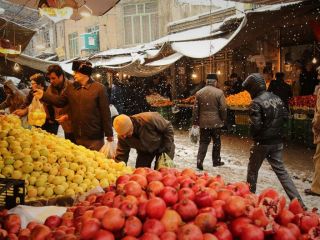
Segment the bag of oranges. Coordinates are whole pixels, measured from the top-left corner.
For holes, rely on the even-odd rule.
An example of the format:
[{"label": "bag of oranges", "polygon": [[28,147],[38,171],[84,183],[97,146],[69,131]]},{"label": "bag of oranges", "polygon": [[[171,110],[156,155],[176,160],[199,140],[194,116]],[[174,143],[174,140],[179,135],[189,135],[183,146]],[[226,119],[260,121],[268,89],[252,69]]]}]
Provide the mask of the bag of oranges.
[{"label": "bag of oranges", "polygon": [[34,97],[31,104],[29,105],[28,110],[28,123],[33,126],[37,126],[40,127],[45,123],[46,119],[46,113],[43,105],[38,99]]}]

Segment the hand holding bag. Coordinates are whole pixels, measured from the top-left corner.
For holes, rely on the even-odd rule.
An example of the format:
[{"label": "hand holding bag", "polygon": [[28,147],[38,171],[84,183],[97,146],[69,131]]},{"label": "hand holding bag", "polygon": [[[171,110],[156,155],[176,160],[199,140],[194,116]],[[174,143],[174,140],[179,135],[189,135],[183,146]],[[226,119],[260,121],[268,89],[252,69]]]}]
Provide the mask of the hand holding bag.
[{"label": "hand holding bag", "polygon": [[38,99],[34,97],[31,103],[28,108],[28,123],[31,125],[40,127],[45,123],[46,119],[46,113],[43,105]]}]

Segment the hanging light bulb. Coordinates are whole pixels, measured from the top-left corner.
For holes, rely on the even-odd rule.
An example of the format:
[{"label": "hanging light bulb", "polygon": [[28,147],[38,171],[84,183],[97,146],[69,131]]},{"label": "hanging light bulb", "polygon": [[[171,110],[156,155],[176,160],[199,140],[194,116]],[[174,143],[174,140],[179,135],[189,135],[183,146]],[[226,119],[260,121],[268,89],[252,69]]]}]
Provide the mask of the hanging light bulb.
[{"label": "hanging light bulb", "polygon": [[17,63],[15,63],[13,69],[15,70],[13,71],[19,72],[21,68],[19,64]]},{"label": "hanging light bulb", "polygon": [[194,73],[192,73],[191,77],[194,79],[198,78],[196,77],[198,76]]},{"label": "hanging light bulb", "polygon": [[81,6],[78,10],[79,12],[79,14],[83,17],[90,17],[92,14],[92,10],[86,5]]},{"label": "hanging light bulb", "polygon": [[318,63],[317,62],[317,61],[316,57],[313,57],[312,62],[314,64]]},{"label": "hanging light bulb", "polygon": [[96,75],[96,78],[100,78],[101,76],[100,72],[99,74],[98,72]]},{"label": "hanging light bulb", "polygon": [[217,72],[217,75],[221,75],[221,71],[219,69]]}]

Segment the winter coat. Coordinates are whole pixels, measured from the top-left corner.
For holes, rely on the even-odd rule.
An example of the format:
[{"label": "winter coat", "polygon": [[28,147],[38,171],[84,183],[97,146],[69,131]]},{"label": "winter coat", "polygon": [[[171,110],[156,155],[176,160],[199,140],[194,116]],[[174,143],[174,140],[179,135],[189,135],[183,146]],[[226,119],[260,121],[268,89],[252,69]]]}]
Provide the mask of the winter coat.
[{"label": "winter coat", "polygon": [[273,93],[279,97],[283,102],[287,109],[289,108],[289,99],[292,98],[293,94],[292,91],[291,86],[283,81],[278,80],[275,80],[271,81],[269,86],[268,91]]},{"label": "winter coat", "polygon": [[11,80],[8,80],[4,82],[4,86],[8,87],[12,92],[12,94],[8,95],[7,96],[5,100],[0,104],[0,109],[4,109],[9,108],[10,113],[11,113],[20,108],[24,102],[26,97],[26,95],[21,91],[17,88]]},{"label": "winter coat", "polygon": [[72,128],[76,139],[83,139],[94,140],[101,139],[105,136],[113,136],[110,111],[108,99],[105,86],[90,79],[89,80],[86,85],[82,86],[77,82],[68,85],[65,91],[59,96],[45,92],[42,100],[57,107],[64,107],[69,105]]},{"label": "winter coat", "polygon": [[315,88],[315,87],[318,83],[317,76],[317,72],[315,71],[307,71],[305,70],[300,74],[299,81],[301,88],[300,95],[302,96],[309,95],[313,95]]},{"label": "winter coat", "polygon": [[227,118],[227,108],[223,91],[213,86],[208,85],[196,92],[196,99],[194,104],[193,113],[193,125],[197,125],[201,128],[222,128]]},{"label": "winter coat", "polygon": [[123,138],[118,135],[118,142],[115,159],[118,161],[122,161],[127,162],[128,160],[130,149],[133,148],[137,150],[137,151],[146,152],[157,154],[165,152],[173,159],[174,153],[174,132],[172,124],[168,121],[163,118],[159,113],[155,112],[145,112],[143,113],[137,114],[130,117],[134,127],[134,131],[132,137]]},{"label": "winter coat", "polygon": [[314,113],[314,117],[312,123],[312,129],[314,136],[314,144],[319,144],[320,142],[320,92],[318,89],[317,96],[317,100]]},{"label": "winter coat", "polygon": [[249,108],[250,125],[250,129],[254,142],[261,144],[268,145],[282,143],[282,134],[283,126],[285,122],[288,118],[288,112],[282,101],[279,97],[272,93],[266,91],[266,85],[263,78],[258,74],[253,74],[246,79],[243,84],[244,89],[250,93],[252,100],[251,104]]},{"label": "winter coat", "polygon": [[[47,88],[46,92],[48,92],[48,94],[55,95],[62,95],[63,91],[65,91],[69,84],[70,85],[73,83],[70,81],[65,79],[63,83],[63,85],[61,89],[59,89],[51,85]],[[54,107],[54,113],[55,119],[62,115],[66,115],[65,114],[69,115],[69,112],[70,110],[68,105],[62,108]],[[72,127],[70,117],[69,118],[69,119],[62,123],[61,122],[62,129],[63,127],[64,132],[69,133],[73,132],[72,131]]]}]

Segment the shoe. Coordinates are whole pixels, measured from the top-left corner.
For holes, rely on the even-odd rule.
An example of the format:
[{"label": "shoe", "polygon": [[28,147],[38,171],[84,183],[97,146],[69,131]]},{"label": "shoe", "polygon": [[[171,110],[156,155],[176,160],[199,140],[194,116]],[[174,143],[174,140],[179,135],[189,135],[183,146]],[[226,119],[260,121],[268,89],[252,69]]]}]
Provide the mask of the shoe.
[{"label": "shoe", "polygon": [[197,164],[197,169],[202,171],[203,169],[203,165],[201,164]]},{"label": "shoe", "polygon": [[320,194],[314,192],[310,189],[305,189],[304,191],[306,195],[319,196],[320,196]]},{"label": "shoe", "polygon": [[213,163],[213,167],[217,167],[221,166],[225,164],[224,162],[220,161],[221,162]]}]

